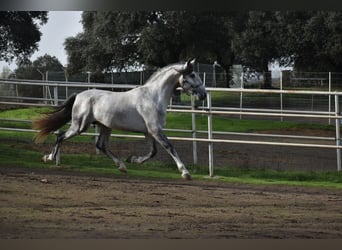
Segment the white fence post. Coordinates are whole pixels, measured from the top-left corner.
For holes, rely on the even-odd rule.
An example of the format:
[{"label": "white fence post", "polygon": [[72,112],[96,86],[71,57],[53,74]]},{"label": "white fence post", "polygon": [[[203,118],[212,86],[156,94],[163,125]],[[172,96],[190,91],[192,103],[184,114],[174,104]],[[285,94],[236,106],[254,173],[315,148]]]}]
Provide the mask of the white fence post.
[{"label": "white fence post", "polygon": [[58,86],[56,85],[53,87],[54,91],[54,105],[57,106],[58,106]]},{"label": "white fence post", "polygon": [[214,177],[214,164],[213,147],[213,142],[211,141],[213,137],[212,120],[212,115],[211,110],[212,106],[211,93],[209,90],[207,93],[207,100],[208,122],[208,141],[209,139],[208,150],[209,168],[209,175],[210,177]]},{"label": "white fence post", "polygon": [[[60,148],[59,148],[56,154],[55,163],[56,166],[60,166],[61,161]],[[57,136],[60,134],[60,130],[56,130],[54,134],[55,134],[57,140]]]},{"label": "white fence post", "polygon": [[[53,105],[56,106],[58,106],[58,85],[56,84],[57,85],[53,86],[54,97],[54,101]],[[60,153],[60,149],[59,149],[56,154],[56,166],[59,166],[61,161]],[[46,87],[50,92],[48,84]],[[48,77],[48,72],[46,72],[46,77]],[[61,133],[59,132],[61,131],[57,130],[57,134]]]},{"label": "white fence post", "polygon": [[203,85],[206,86],[206,72],[204,72],[203,75]]},{"label": "white fence post", "polygon": [[[341,142],[340,135],[340,119],[338,118],[335,119],[336,137],[336,146],[340,146]],[[341,149],[339,148],[336,149],[337,159],[337,171],[341,171]],[[335,115],[338,116],[340,115],[339,100],[339,96],[336,92],[335,97]]]},{"label": "white fence post", "polygon": [[[243,92],[241,90],[240,94],[240,112],[242,112],[243,100]],[[244,75],[243,70],[241,73],[240,85],[240,89],[242,90],[244,87],[243,81]],[[240,119],[242,119],[242,114],[240,114]]]},{"label": "white fence post", "polygon": [[[60,148],[57,152],[56,157],[56,161],[55,159],[56,164],[55,162],[56,166],[60,166],[61,159],[60,154]],[[56,132],[59,133],[59,130]]]},{"label": "white fence post", "polygon": [[[65,87],[65,99],[67,99],[69,95],[69,90],[67,85]],[[66,74],[65,80],[66,84],[68,81],[67,75]]]},{"label": "white fence post", "polygon": [[[328,87],[328,91],[331,92],[331,80],[332,80],[331,76],[331,72],[329,72],[329,75],[328,80],[329,78]],[[328,98],[328,111],[330,114],[331,110],[331,95],[329,95]],[[331,125],[331,120],[329,117],[329,125]]]},{"label": "white fence post", "polygon": [[[192,116],[192,138],[194,139],[193,142],[193,164],[196,165],[198,164],[197,146],[196,135],[196,115],[193,111]],[[195,110],[195,98],[192,94],[191,96],[191,102],[192,110]]]},{"label": "white fence post", "polygon": [[[280,110],[282,115],[283,112],[283,94],[281,91],[280,96]],[[280,89],[282,92],[283,88],[283,73],[284,72],[280,71]],[[283,117],[281,114],[281,120],[283,123]]]},{"label": "white fence post", "polygon": [[140,85],[143,85],[143,77],[144,79],[143,75],[143,71],[144,70],[140,71]]}]

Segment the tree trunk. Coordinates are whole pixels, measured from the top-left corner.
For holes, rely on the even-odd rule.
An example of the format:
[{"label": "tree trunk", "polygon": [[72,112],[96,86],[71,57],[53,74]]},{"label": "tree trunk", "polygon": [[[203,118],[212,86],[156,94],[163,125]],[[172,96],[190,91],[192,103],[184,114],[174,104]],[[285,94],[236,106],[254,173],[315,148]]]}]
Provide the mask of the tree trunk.
[{"label": "tree trunk", "polygon": [[224,67],[226,74],[226,87],[229,88],[230,88],[230,84],[233,78],[233,76],[229,66],[228,67]]},{"label": "tree trunk", "polygon": [[263,71],[264,84],[263,87],[265,89],[271,89],[272,87],[271,71]]},{"label": "tree trunk", "polygon": [[271,71],[268,70],[268,61],[265,61],[263,67],[263,77],[264,81],[263,88],[266,89],[271,89],[272,87]]}]

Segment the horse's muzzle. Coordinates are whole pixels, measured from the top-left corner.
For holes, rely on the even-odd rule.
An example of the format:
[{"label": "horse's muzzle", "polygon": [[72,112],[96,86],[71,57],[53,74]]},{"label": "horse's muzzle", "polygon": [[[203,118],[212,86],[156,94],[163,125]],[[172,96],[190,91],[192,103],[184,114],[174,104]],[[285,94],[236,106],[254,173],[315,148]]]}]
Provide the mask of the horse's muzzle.
[{"label": "horse's muzzle", "polygon": [[204,86],[201,85],[195,88],[189,89],[188,88],[187,92],[198,97],[199,100],[203,100],[206,99],[207,95],[207,94],[206,90]]},{"label": "horse's muzzle", "polygon": [[207,96],[207,94],[206,90],[204,86],[200,86],[199,88],[195,89],[195,93],[198,97],[199,100],[205,100]]},{"label": "horse's muzzle", "polygon": [[200,101],[201,99],[201,101],[206,99],[207,95],[207,93],[205,92],[203,93],[197,93],[197,95],[199,99]]}]

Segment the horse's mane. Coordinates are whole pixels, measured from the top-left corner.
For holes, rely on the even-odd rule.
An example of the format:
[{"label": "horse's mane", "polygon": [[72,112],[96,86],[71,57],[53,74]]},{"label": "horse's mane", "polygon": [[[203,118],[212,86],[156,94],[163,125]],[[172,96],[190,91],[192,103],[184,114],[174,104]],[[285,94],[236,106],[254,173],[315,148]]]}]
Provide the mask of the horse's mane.
[{"label": "horse's mane", "polygon": [[182,65],[182,63],[173,63],[175,64],[168,65],[158,69],[157,71],[152,74],[146,82],[145,85],[147,85],[157,80],[158,80],[159,76],[160,77],[164,75],[162,73],[166,72],[171,69],[175,66],[178,65]]}]

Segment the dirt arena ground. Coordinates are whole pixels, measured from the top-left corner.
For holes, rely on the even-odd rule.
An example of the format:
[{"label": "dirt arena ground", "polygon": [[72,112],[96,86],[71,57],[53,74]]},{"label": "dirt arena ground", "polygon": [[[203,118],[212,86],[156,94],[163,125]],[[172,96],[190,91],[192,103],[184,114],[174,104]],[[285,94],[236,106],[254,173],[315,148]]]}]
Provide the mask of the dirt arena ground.
[{"label": "dirt arena ground", "polygon": [[132,239],[147,238],[151,239],[168,238],[186,239],[225,238],[256,238],[260,239],[271,238],[312,238],[333,239],[342,237],[342,190],[278,186],[258,186],[234,184],[220,184],[204,181],[173,181],[138,179],[122,177],[91,175],[54,170],[33,170],[0,167],[0,238],[25,239],[37,238],[42,239],[91,238]]},{"label": "dirt arena ground", "polygon": [[[260,186],[236,184],[226,184],[203,181],[185,181],[181,179],[175,181],[142,179],[137,179],[132,177],[89,174],[82,174],[59,169],[54,170],[48,169],[31,170],[22,168],[9,168],[0,164],[0,239],[52,239],[80,238],[123,239],[158,239],[162,238],[193,239],[244,238],[257,239],[280,238],[290,239],[303,238],[334,239],[342,237],[342,190],[279,186]],[[336,152],[332,150],[262,146],[258,145],[222,144],[214,144],[215,167],[236,166],[249,168],[268,167],[279,169],[318,170],[336,171]],[[113,151],[123,158],[133,154],[141,154],[147,151],[144,142],[112,140],[111,145]],[[80,148],[78,143],[66,142],[62,148],[62,153],[94,152],[94,144],[90,143]],[[184,162],[191,165],[192,159],[191,143],[174,142],[176,148]],[[203,165],[207,164],[207,143],[199,144],[199,163]],[[51,145],[42,144],[36,145],[31,143],[24,147],[42,152],[48,152]],[[155,160],[172,163],[172,159],[160,148]],[[304,131],[288,131],[292,133],[304,134]],[[322,133],[314,130],[309,133]]]}]

